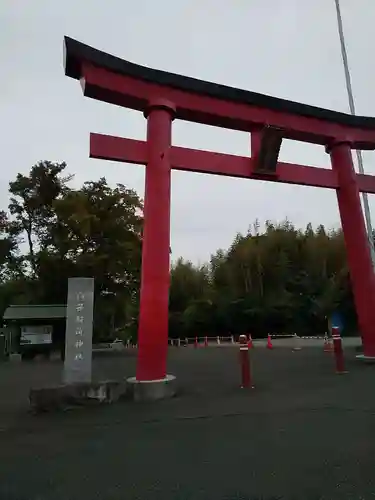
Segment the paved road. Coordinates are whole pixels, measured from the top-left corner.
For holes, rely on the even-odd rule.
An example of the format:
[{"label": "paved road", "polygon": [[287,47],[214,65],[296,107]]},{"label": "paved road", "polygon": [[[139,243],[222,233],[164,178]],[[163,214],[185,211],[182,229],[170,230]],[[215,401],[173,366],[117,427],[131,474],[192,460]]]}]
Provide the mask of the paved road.
[{"label": "paved road", "polygon": [[[0,389],[3,396],[0,405],[0,500],[113,500],[206,499],[225,500],[262,498],[352,500],[374,498],[375,438],[374,367],[363,365],[354,360],[354,351],[347,352],[349,375],[334,375],[331,355],[322,353],[321,348],[308,348],[293,353],[288,347],[270,351],[260,348],[252,352],[253,371],[256,388],[252,392],[238,388],[237,349],[174,348],[170,350],[170,372],[178,376],[181,391],[179,398],[152,404],[121,403],[116,405],[34,417],[26,413],[28,388],[32,385],[59,379],[61,364],[44,362],[0,367]],[[135,351],[115,356],[101,355],[94,359],[94,377],[114,378],[134,374]]]}]

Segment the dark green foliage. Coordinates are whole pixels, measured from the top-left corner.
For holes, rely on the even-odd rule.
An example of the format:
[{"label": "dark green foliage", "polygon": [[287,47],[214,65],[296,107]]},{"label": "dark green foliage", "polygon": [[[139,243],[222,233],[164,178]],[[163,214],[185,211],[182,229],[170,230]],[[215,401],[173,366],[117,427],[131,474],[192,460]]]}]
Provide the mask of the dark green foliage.
[{"label": "dark green foliage", "polygon": [[[10,184],[10,200],[8,211],[0,211],[0,313],[11,303],[61,303],[66,301],[67,279],[71,276],[91,276],[95,278],[96,293],[94,335],[98,338],[118,336],[136,336],[138,318],[141,256],[142,203],[136,193],[120,184],[111,188],[104,178],[84,183],[78,190],[70,187],[71,176],[65,174],[66,164],[45,161],[34,165],[27,176],[20,174]],[[196,266],[180,258],[171,267],[170,308],[170,337],[176,337],[251,333],[255,337],[269,332],[309,334],[322,334],[327,328],[327,318],[335,309],[343,312],[347,332],[356,330],[356,319],[348,274],[343,237],[341,230],[327,232],[321,225],[315,231],[309,223],[304,231],[298,230],[287,219],[281,223],[266,221],[264,231],[257,219],[245,235],[237,234],[228,250],[217,250],[206,266]]]},{"label": "dark green foliage", "polygon": [[18,173],[16,180],[10,183],[9,217],[5,212],[0,212],[0,269],[2,280],[0,291],[0,314],[9,303],[64,303],[66,299],[68,276],[93,276],[95,280],[95,335],[99,337],[114,336],[114,327],[134,322],[133,311],[139,292],[141,249],[142,203],[136,193],[120,184],[113,188],[109,186],[104,178],[94,182],[85,182],[80,189],[73,189],[68,185],[73,176],[64,176],[65,163],[40,162],[30,170],[28,177]]},{"label": "dark green foliage", "polygon": [[254,230],[249,230],[246,235],[237,235],[228,251],[219,250],[211,258],[210,265],[202,268],[197,268],[181,259],[172,267],[170,303],[171,309],[171,336],[241,333],[250,333],[254,336],[263,336],[268,333],[295,333],[310,335],[323,334],[327,329],[327,318],[336,310],[340,310],[345,318],[346,332],[356,330],[356,319],[348,276],[343,235],[341,230],[327,232],[323,226],[319,226],[315,232],[309,223],[304,232],[296,228],[286,219],[283,223],[266,222],[264,232],[260,232],[259,222],[254,223]]}]

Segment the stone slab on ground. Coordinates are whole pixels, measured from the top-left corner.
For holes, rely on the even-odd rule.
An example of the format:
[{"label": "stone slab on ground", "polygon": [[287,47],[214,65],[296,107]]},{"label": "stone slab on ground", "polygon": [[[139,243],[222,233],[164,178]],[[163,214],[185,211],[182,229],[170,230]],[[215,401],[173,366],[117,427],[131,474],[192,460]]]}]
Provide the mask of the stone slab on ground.
[{"label": "stone slab on ground", "polygon": [[55,410],[65,410],[80,406],[96,403],[114,403],[126,395],[126,383],[121,381],[107,380],[106,381],[64,384],[54,386],[38,388],[31,388],[29,396],[31,412],[38,413]]},{"label": "stone slab on ground", "polygon": [[22,361],[22,357],[21,354],[17,353],[10,353],[9,356],[9,362],[20,362]]}]

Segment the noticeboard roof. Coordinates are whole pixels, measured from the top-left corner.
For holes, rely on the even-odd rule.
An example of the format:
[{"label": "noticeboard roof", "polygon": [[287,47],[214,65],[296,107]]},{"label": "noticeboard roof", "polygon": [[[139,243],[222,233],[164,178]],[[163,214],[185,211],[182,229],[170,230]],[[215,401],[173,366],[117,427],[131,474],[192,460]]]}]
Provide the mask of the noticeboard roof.
[{"label": "noticeboard roof", "polygon": [[55,304],[53,305],[12,305],[8,306],[3,315],[3,320],[11,320],[34,319],[62,319],[66,317],[66,305],[62,304]]}]

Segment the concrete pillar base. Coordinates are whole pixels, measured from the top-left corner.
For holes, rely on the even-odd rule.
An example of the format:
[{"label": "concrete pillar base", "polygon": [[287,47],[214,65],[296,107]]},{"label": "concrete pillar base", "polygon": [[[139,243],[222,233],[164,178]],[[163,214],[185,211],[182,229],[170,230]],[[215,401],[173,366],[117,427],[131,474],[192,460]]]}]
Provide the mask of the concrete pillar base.
[{"label": "concrete pillar base", "polygon": [[363,354],[358,354],[360,355],[356,355],[356,359],[360,360],[366,363],[373,364],[375,364],[375,356],[367,356]]},{"label": "concrete pillar base", "polygon": [[176,377],[172,375],[167,375],[164,379],[148,381],[138,381],[135,377],[127,378],[127,393],[132,400],[139,401],[152,401],[174,397],[176,393]]}]

